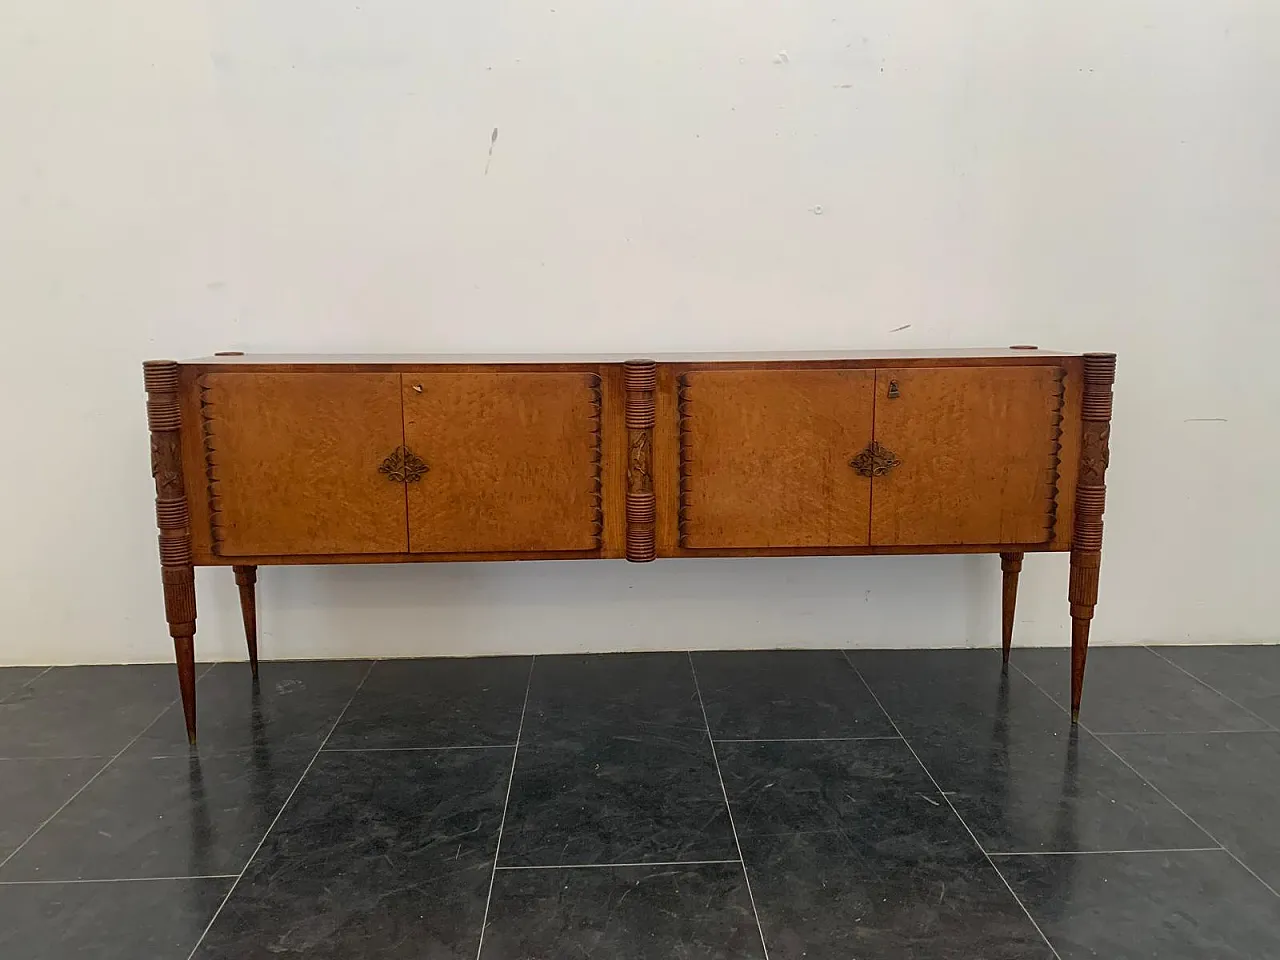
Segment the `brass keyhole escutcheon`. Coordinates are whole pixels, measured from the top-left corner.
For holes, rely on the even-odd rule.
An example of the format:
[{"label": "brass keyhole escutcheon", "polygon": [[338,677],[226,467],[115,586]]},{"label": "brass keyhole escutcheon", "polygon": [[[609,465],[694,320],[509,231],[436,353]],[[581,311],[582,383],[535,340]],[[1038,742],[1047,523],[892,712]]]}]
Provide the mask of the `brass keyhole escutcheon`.
[{"label": "brass keyhole escutcheon", "polygon": [[899,385],[897,380],[890,380],[889,383],[887,395],[889,399],[898,399],[900,395]]},{"label": "brass keyhole escutcheon", "polygon": [[901,465],[901,460],[890,450],[877,442],[872,441],[861,453],[850,460],[850,464],[859,475],[866,477],[876,477],[885,475],[896,467]]}]

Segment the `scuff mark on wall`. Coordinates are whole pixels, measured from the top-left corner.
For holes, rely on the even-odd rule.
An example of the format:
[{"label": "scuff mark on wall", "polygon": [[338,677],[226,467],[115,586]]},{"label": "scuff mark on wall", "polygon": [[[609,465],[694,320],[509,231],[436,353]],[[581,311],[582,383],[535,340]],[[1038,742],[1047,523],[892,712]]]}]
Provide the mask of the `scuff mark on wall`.
[{"label": "scuff mark on wall", "polygon": [[908,323],[892,329],[888,332],[894,333],[903,331],[908,329],[913,325],[910,323]]},{"label": "scuff mark on wall", "polygon": [[497,140],[498,140],[498,129],[495,125],[492,132],[490,145],[486,162],[484,174],[487,176],[489,170]]}]

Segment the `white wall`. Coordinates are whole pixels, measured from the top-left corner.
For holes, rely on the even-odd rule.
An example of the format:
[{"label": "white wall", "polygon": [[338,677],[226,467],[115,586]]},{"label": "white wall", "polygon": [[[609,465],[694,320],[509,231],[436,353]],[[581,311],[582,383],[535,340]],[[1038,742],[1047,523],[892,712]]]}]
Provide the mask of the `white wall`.
[{"label": "white wall", "polygon": [[[374,351],[746,349],[1037,344],[1120,353],[1103,588],[1095,634],[1099,642],[1280,640],[1276,616],[1280,390],[1274,370],[1280,290],[1280,5],[1273,0],[964,0],[466,0],[9,0],[0,16],[0,310],[3,321],[0,664],[170,659],[156,561],[139,361],[229,348]],[[724,646],[993,644],[998,634],[998,563],[990,557],[623,562],[264,570],[260,587],[265,654],[307,656]],[[1066,559],[1028,558],[1020,612],[1020,643],[1067,641]],[[243,656],[230,572],[200,573],[202,658]]]}]

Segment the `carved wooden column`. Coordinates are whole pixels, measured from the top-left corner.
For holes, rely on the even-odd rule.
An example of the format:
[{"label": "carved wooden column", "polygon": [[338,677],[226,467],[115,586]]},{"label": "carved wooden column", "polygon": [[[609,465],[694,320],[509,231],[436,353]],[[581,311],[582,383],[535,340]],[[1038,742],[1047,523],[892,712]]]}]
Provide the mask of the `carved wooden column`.
[{"label": "carved wooden column", "polygon": [[243,622],[253,678],[257,680],[259,675],[257,634],[256,595],[257,567],[252,565],[234,565],[233,570],[236,583],[238,587]]},{"label": "carved wooden column", "polygon": [[1083,684],[1090,628],[1098,593],[1106,489],[1105,476],[1109,459],[1109,432],[1112,413],[1112,387],[1115,377],[1115,354],[1091,353],[1084,356],[1084,379],[1082,401],[1083,428],[1072,540],[1069,595],[1072,620],[1071,714],[1073,723],[1078,720]]},{"label": "carved wooden column", "polygon": [[151,445],[152,470],[156,491],[156,512],[166,617],[174,644],[187,731],[190,743],[196,743],[194,642],[196,606],[189,512],[183,477],[178,375],[178,364],[171,361],[144,362],[144,384],[148,397],[147,406]]},{"label": "carved wooden column", "polygon": [[631,360],[624,363],[625,421],[628,433],[627,489],[626,504],[626,559],[635,562],[654,561],[656,554],[655,530],[656,502],[652,480],[652,443],[655,418],[656,362],[649,360]]},{"label": "carved wooden column", "polygon": [[1001,552],[1002,583],[1002,632],[1003,660],[1005,664],[1009,663],[1019,577],[1024,557],[1022,552]]}]

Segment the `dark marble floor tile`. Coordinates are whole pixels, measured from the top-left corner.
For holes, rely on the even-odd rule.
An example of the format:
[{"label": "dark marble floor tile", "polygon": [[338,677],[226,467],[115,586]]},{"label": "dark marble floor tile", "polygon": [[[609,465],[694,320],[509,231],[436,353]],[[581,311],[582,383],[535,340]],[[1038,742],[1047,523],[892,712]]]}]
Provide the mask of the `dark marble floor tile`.
[{"label": "dark marble floor tile", "polygon": [[1163,853],[1001,857],[996,863],[1063,959],[1150,960],[1262,960],[1280,955],[1280,900],[1224,852]]},{"label": "dark marble floor tile", "polygon": [[101,758],[78,759],[40,759],[0,760],[0,864],[102,768],[108,760]]},{"label": "dark marble floor tile", "polygon": [[736,859],[738,855],[708,740],[621,737],[599,737],[520,745],[500,855],[502,865],[616,864],[677,861]]},{"label": "dark marble floor tile", "polygon": [[1275,726],[1280,727],[1280,645],[1251,645],[1247,646],[1164,646],[1152,648],[1154,652],[1172,662]]},{"label": "dark marble floor tile", "polygon": [[1275,820],[1280,801],[1280,732],[1241,734],[1120,735],[1104,737],[1104,741],[1170,799],[1276,889],[1280,891],[1280,833]]},{"label": "dark marble floor tile", "polygon": [[771,960],[845,960],[849,958],[908,958],[919,960],[1051,960],[1052,952],[985,857],[973,845],[880,847],[873,850],[835,833],[795,833],[787,835],[758,835],[742,840],[752,887]]},{"label": "dark marble floor tile", "polygon": [[891,725],[839,651],[796,651],[695,652],[693,660],[711,731],[716,739],[789,739],[894,736]]},{"label": "dark marble floor tile", "polygon": [[740,839],[753,835],[842,829],[852,837],[894,848],[904,844],[973,843],[905,743],[900,740],[862,740],[858,741],[735,743],[719,744],[720,765]]},{"label": "dark marble floor tile", "polygon": [[851,653],[851,659],[895,719],[924,764],[988,851],[1135,849],[1212,846],[1205,835],[1087,733],[1072,737],[1068,714],[1015,669],[1002,674],[999,651],[878,651]]},{"label": "dark marble floor tile", "polygon": [[1214,846],[1214,841],[1090,735],[998,721],[985,729],[937,729],[907,735],[913,748],[987,851],[1014,852],[1159,849]]},{"label": "dark marble floor tile", "polygon": [[197,955],[202,960],[275,960],[288,956],[324,960],[359,956],[371,960],[472,957],[477,951],[511,762],[510,749],[442,751],[383,751],[322,754],[228,901]]},{"label": "dark marble floor tile", "polygon": [[0,704],[0,757],[65,757],[99,755],[113,756],[139,734],[179,695],[174,667],[162,665],[135,665],[131,666],[92,666],[55,668],[27,684]]},{"label": "dark marble floor tile", "polygon": [[1070,726],[1068,713],[1017,671],[1003,672],[1000,651],[985,650],[923,650],[849,651],[850,660],[903,733],[941,728],[956,731],[984,731],[999,719],[1020,727],[1067,732]]},{"label": "dark marble floor tile", "polygon": [[30,682],[44,673],[46,668],[40,667],[8,667],[0,669],[0,702],[16,693]]},{"label": "dark marble floor tile", "polygon": [[186,960],[231,885],[231,879],[54,884],[0,885],[0,957],[8,960]]},{"label": "dark marble floor tile", "polygon": [[497,871],[480,960],[519,960],[561,957],[608,957],[617,960],[748,960],[763,957],[760,936],[740,863],[706,865]]},{"label": "dark marble floor tile", "polygon": [[193,960],[422,960],[426,958],[469,960],[476,955],[492,871],[491,859],[482,862],[466,859],[395,870],[382,858],[355,858],[341,868],[319,869],[305,860],[269,860],[239,883]]},{"label": "dark marble floor tile", "polygon": [[0,870],[0,880],[61,880],[204,876],[240,873],[310,761],[312,754],[263,751],[200,757],[150,758],[132,755],[117,759]]},{"label": "dark marble floor tile", "polygon": [[588,732],[592,734],[654,734],[671,736],[682,730],[705,740],[706,726],[687,653],[635,653],[631,654],[538,657],[533,672],[521,743],[546,740]]},{"label": "dark marble floor tile", "polygon": [[[1130,732],[1185,732],[1266,729],[1267,725],[1144,647],[1095,647],[1089,651],[1080,720],[1091,731],[1097,733]],[[1070,651],[1065,649],[1014,650],[1012,663],[1061,704],[1069,703],[1070,679]]]},{"label": "dark marble floor tile", "polygon": [[378,859],[388,855],[393,861],[429,863],[469,859],[492,861],[511,768],[512,748],[463,750],[417,750],[321,753],[263,848],[263,858],[309,858],[328,869],[341,870],[344,858],[353,854]]},{"label": "dark marble floor tile", "polygon": [[328,743],[329,748],[346,749],[499,745],[515,743],[529,678],[531,657],[498,657],[490,658],[445,658],[378,661]]},{"label": "dark marble floor tile", "polygon": [[[317,749],[370,668],[367,661],[265,661],[260,664],[260,683],[255,686],[247,663],[217,663],[198,681],[196,694],[199,750],[200,755],[267,747],[303,751]],[[188,747],[182,708],[177,703],[131,748],[129,753],[150,756],[188,755]]]}]

